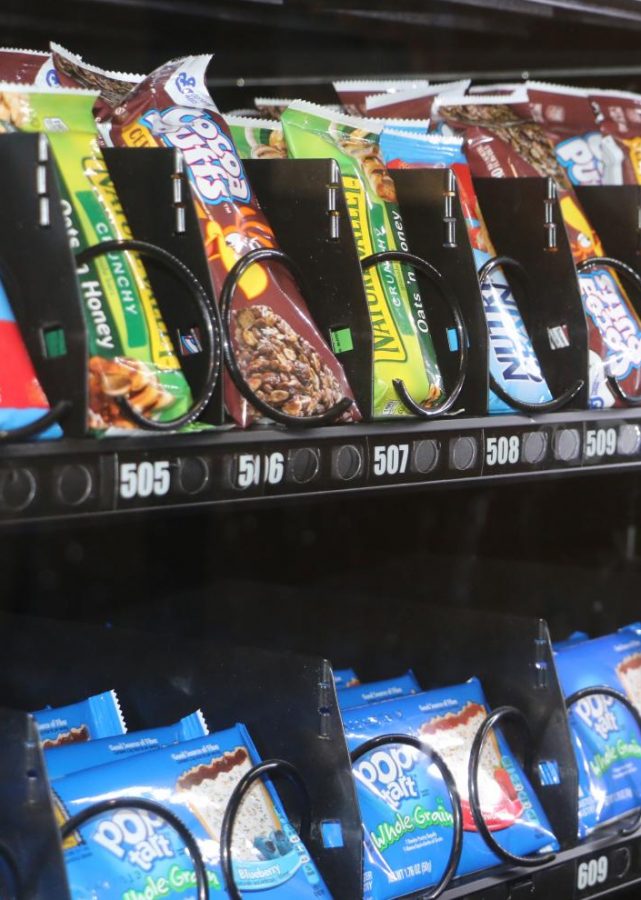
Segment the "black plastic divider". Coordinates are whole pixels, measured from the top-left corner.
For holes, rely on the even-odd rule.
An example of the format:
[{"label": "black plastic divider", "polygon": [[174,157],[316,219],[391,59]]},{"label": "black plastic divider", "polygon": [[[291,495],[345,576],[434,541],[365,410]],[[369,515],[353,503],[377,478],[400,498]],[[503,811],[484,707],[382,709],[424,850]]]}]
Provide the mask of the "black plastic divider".
[{"label": "black plastic divider", "polygon": [[[580,201],[591,223],[598,233],[607,255],[626,263],[641,274],[641,186],[633,185],[619,185],[617,186],[584,186],[575,188]],[[637,298],[637,308],[641,308],[641,298]]]},{"label": "black plastic divider", "polygon": [[[488,409],[488,335],[476,268],[455,182],[447,169],[426,169],[404,170],[389,170],[395,183],[408,245],[411,251],[431,263],[441,274],[459,303],[470,339],[467,362],[467,376],[456,407],[463,408],[468,415],[485,415]],[[456,378],[457,354],[451,352],[447,337],[451,322],[444,307],[438,303],[428,303],[429,293],[424,290],[422,294],[427,307],[431,335],[436,347],[439,364],[451,382]]]},{"label": "black plastic divider", "polygon": [[[172,254],[188,267],[205,289],[213,306],[215,302],[203,241],[188,179],[184,172],[179,151],[158,148],[104,148],[103,154],[134,237],[156,245]],[[203,351],[187,352],[186,345],[194,348],[204,340],[199,333],[199,323],[193,307],[184,296],[185,288],[170,270],[145,257],[144,264],[185,375],[194,393],[200,390],[207,375],[207,358]],[[222,424],[224,417],[223,386],[220,378],[211,398],[199,420],[211,424]]]},{"label": "black plastic divider", "polygon": [[[337,164],[332,160],[247,160],[245,164],[251,184],[284,252],[294,260],[305,277],[306,300],[314,320],[342,365],[364,419],[369,420],[372,415],[372,385],[373,345],[370,319],[357,252]],[[351,348],[341,351],[341,333],[347,330],[351,333]]]},{"label": "black plastic divider", "polygon": [[[559,396],[580,378],[585,383],[567,408],[586,409],[588,399],[588,333],[573,260],[558,200],[550,197],[548,181],[543,178],[479,178],[474,181],[481,209],[498,255],[510,257],[520,263],[527,275],[526,290],[506,267],[505,274],[511,286],[552,395]],[[545,227],[554,225],[555,242],[553,247],[548,246]],[[546,222],[546,211],[551,220]]]},{"label": "black plastic divider", "polygon": [[[339,900],[353,900],[361,894],[361,827],[349,762],[328,664],[321,658],[196,641],[176,640],[176,636],[137,632],[0,615],[0,627],[7,650],[0,675],[0,700],[5,706],[26,710],[66,704],[113,686],[117,690],[130,730],[167,724],[201,707],[212,732],[242,720],[247,725],[263,757],[279,757],[293,764],[300,773],[309,791],[314,816],[309,847],[333,896]],[[324,847],[322,822],[340,822],[343,840],[342,847]],[[293,795],[279,785],[279,792],[289,810]],[[4,741],[0,741],[0,763],[4,762]],[[291,817],[296,820],[296,803]]]},{"label": "black plastic divider", "polygon": [[86,332],[73,259],[70,251],[67,227],[71,227],[63,212],[57,174],[47,139],[43,135],[15,133],[1,136],[0,145],[0,169],[2,185],[2,216],[0,224],[0,276],[35,369],[51,405],[70,403],[61,422],[65,435],[75,437],[83,436],[86,430],[87,384],[86,370],[87,346]]},{"label": "black plastic divider", "polygon": [[9,900],[64,900],[68,897],[65,869],[37,729],[33,720],[21,712],[2,708],[0,712],[0,896]]}]

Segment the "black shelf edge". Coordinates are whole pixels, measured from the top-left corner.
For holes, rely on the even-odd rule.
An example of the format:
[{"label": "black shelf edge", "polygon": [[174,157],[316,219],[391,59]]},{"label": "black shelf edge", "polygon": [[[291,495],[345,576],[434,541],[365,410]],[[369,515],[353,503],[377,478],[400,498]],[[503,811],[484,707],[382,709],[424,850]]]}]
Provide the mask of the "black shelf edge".
[{"label": "black shelf edge", "polygon": [[563,411],[534,418],[519,415],[473,418],[454,417],[433,422],[399,421],[295,431],[274,427],[255,427],[245,431],[231,428],[188,434],[102,439],[77,439],[9,446],[0,449],[0,524],[94,517],[154,509],[201,508],[210,505],[282,501],[286,499],[453,486],[507,482],[641,469],[641,409]]}]

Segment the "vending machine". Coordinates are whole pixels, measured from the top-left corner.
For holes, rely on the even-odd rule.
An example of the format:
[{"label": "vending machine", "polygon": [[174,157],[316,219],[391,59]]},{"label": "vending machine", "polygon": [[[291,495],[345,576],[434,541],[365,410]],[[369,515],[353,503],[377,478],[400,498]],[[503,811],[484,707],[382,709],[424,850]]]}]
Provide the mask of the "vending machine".
[{"label": "vending machine", "polygon": [[547,0],[362,0],[349,4],[301,0],[68,0],[60,6],[25,0],[6,4],[0,63],[0,554],[3,587],[0,611],[0,894],[1,900],[314,900],[635,898],[641,890],[641,95],[641,11],[635,1]]}]

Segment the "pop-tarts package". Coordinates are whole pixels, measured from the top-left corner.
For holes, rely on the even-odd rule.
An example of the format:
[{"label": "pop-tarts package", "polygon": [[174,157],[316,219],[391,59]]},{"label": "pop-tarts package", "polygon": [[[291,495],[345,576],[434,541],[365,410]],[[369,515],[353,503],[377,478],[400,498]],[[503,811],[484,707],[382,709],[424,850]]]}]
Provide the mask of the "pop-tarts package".
[{"label": "pop-tarts package", "polygon": [[353,668],[346,668],[342,669],[333,669],[334,682],[337,689],[341,688],[350,687],[360,684],[360,680]]},{"label": "pop-tarts package", "polygon": [[40,735],[42,746],[44,750],[106,737],[125,734],[127,729],[115,690],[110,690],[70,705],[58,708],[48,708],[30,713],[36,722]]},{"label": "pop-tarts package", "polygon": [[[584,837],[597,828],[622,816],[641,805],[641,733],[631,713],[613,698],[603,695],[593,695],[574,704],[569,711],[569,719],[579,774],[579,837]],[[556,649],[555,661],[560,683],[566,697],[583,688],[605,685],[624,693],[641,714],[641,625],[635,624],[621,629],[613,634]]]},{"label": "pop-tarts package", "polygon": [[421,689],[413,672],[409,670],[401,676],[338,689],[338,703],[341,710],[345,710],[383,700],[419,693]]},{"label": "pop-tarts package", "polygon": [[[502,269],[497,269],[484,281],[481,291],[489,338],[489,369],[495,380],[504,391],[521,402],[533,404],[549,402],[552,398],[533,346],[511,290]],[[475,264],[478,272],[496,253],[482,215],[463,148],[462,138],[435,135],[419,135],[392,127],[388,124],[383,130],[380,144],[384,162],[389,169],[436,168],[451,168],[457,179],[460,200],[473,252]],[[490,389],[488,411],[492,414],[510,413],[514,411]]]},{"label": "pop-tarts package", "polygon": [[569,646],[573,646],[581,642],[589,640],[589,636],[586,632],[580,631],[574,631],[566,638],[562,640],[553,642],[553,649],[558,650],[563,649]]},{"label": "pop-tarts package", "polygon": [[[137,797],[159,801],[185,824],[196,838],[204,860],[212,897],[228,898],[220,865],[220,836],[223,817],[231,795],[242,776],[261,760],[244,725],[240,724],[205,737],[151,751],[57,779],[52,786],[57,815],[60,823],[105,797]],[[198,900],[193,866],[181,839],[166,821],[148,811],[129,809],[115,810],[95,817],[72,834],[64,845],[68,879],[73,900],[138,900],[150,897],[166,900]],[[289,822],[272,784],[255,784],[248,792],[238,814],[233,835],[232,858],[236,883],[243,896],[289,900],[332,900],[308,852]]]},{"label": "pop-tarts package", "polygon": [[[381,747],[363,756],[353,767],[364,830],[364,900],[387,900],[427,888],[441,880],[454,842],[453,807],[446,788],[436,766],[428,764],[427,757],[411,747],[398,744]],[[343,711],[343,721],[350,752],[375,735],[401,733],[416,737],[441,755],[454,777],[462,803],[464,831],[462,853],[457,873],[461,875],[493,866],[500,862],[475,828],[468,800],[468,768],[472,743],[479,728],[490,711],[478,679],[473,678],[462,684]],[[487,740],[479,769],[479,790],[485,821],[500,844],[513,853],[526,854],[558,847],[538,799],[501,734],[491,734]]]},{"label": "pop-tarts package", "polygon": [[126,734],[91,740],[83,743],[68,744],[50,748],[45,751],[45,760],[49,779],[53,780],[78,771],[113,762],[125,756],[147,752],[158,748],[208,735],[209,731],[201,710],[197,711],[168,726],[130,732]]}]

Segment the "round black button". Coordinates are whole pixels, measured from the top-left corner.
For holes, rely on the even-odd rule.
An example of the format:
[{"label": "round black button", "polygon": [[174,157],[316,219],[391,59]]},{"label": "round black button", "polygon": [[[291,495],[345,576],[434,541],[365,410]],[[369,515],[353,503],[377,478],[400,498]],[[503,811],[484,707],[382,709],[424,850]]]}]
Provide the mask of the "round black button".
[{"label": "round black button", "polygon": [[36,495],[36,479],[30,470],[22,468],[16,468],[0,471],[0,504],[6,509],[17,512],[26,509],[32,502]]},{"label": "round black button", "polygon": [[58,498],[64,505],[75,507],[81,505],[90,495],[93,484],[92,472],[86,466],[79,464],[70,464],[63,467],[58,474],[55,485]]},{"label": "round black button", "polygon": [[413,454],[412,469],[419,474],[426,474],[432,471],[437,465],[439,456],[439,443],[432,438],[413,442]]},{"label": "round black button", "polygon": [[626,846],[617,849],[613,851],[610,857],[610,872],[612,876],[618,879],[624,878],[628,873],[632,862],[630,849]]},{"label": "round black button", "polygon": [[477,442],[475,439],[469,436],[462,436],[454,440],[450,445],[450,459],[451,467],[459,471],[464,471],[473,467],[476,461],[478,449]]},{"label": "round black button", "polygon": [[180,490],[189,495],[194,495],[202,491],[207,486],[210,476],[210,470],[208,461],[199,456],[178,459],[178,464],[177,479]]},{"label": "round black button", "polygon": [[522,444],[522,454],[524,462],[534,465],[540,462],[544,459],[547,449],[547,434],[539,432],[532,432],[524,434]]},{"label": "round black button", "polygon": [[572,428],[566,428],[556,432],[553,438],[553,452],[556,459],[564,462],[568,462],[577,459],[579,455],[581,446],[581,440],[579,430]]},{"label": "round black button", "polygon": [[623,424],[619,430],[617,445],[617,450],[619,454],[627,456],[635,455],[641,447],[641,428],[637,425],[627,424]]},{"label": "round black button", "polygon": [[332,474],[336,477],[344,481],[351,480],[360,474],[363,464],[363,460],[361,450],[357,447],[353,445],[344,445],[334,449],[332,456]]},{"label": "round black button", "polygon": [[301,484],[310,483],[317,475],[320,468],[320,454],[318,450],[314,448],[303,447],[290,451],[288,463],[288,472],[290,479],[296,483]]}]

